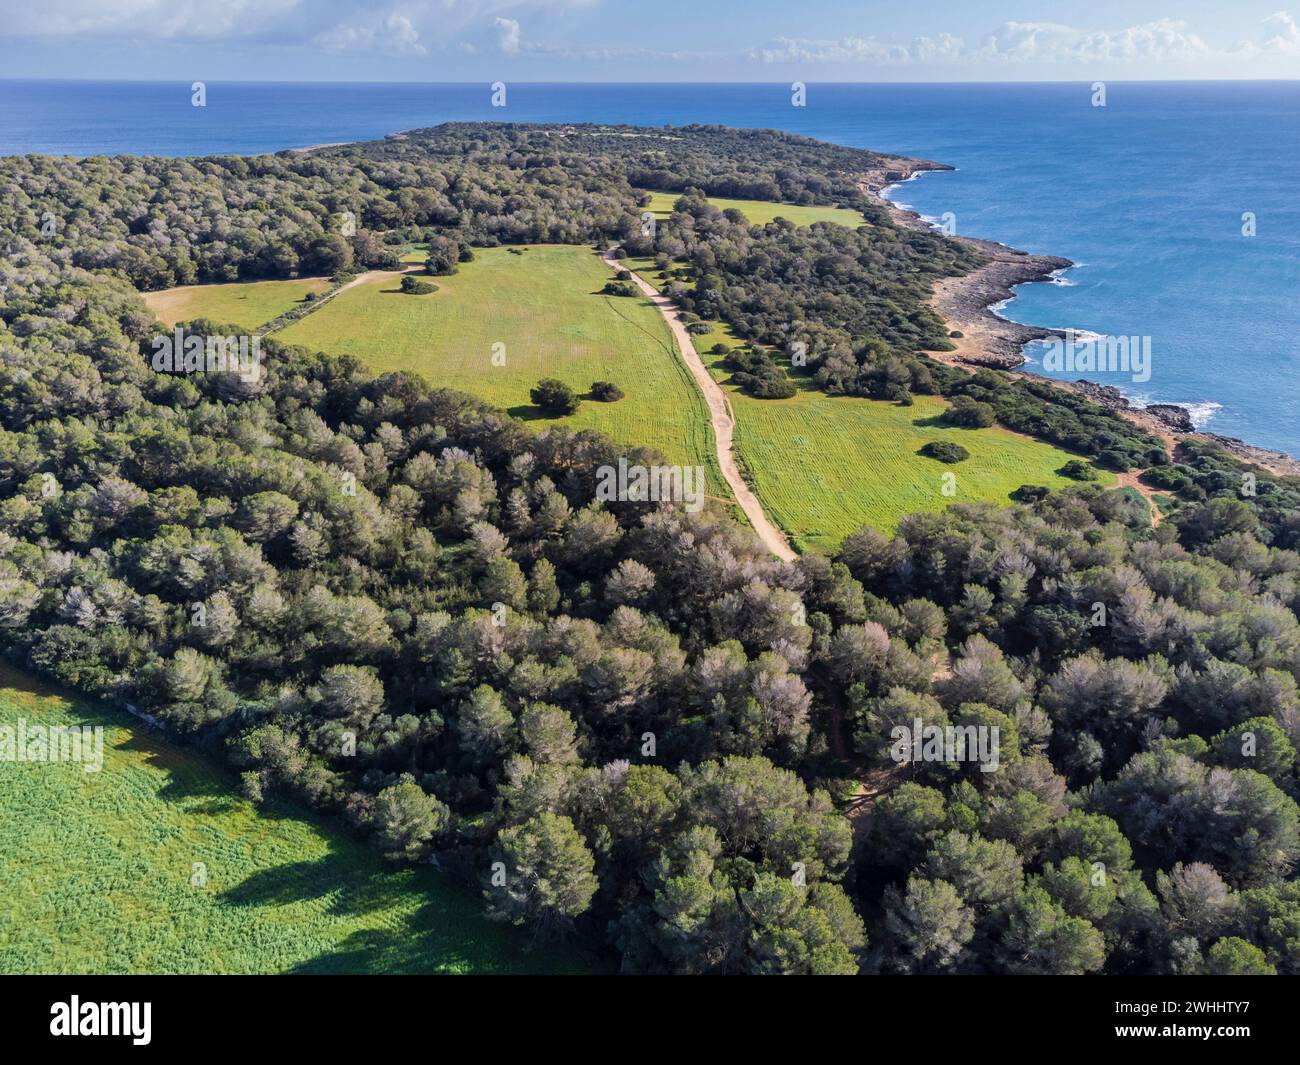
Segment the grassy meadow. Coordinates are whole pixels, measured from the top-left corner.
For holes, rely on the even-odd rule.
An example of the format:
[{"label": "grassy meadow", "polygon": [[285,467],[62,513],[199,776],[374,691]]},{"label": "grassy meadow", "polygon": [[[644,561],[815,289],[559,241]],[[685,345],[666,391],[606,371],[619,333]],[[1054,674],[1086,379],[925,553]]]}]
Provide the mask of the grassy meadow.
[{"label": "grassy meadow", "polygon": [[[619,442],[657,447],[672,463],[706,467],[714,493],[726,494],[716,464],[706,406],[675,349],[660,312],[646,298],[601,296],[600,290],[612,274],[607,264],[586,246],[533,246],[518,254],[506,248],[481,249],[452,276],[432,278],[439,290],[426,296],[401,294],[396,274],[380,277],[341,293],[318,311],[276,333],[277,340],[359,357],[376,371],[415,370],[433,384],[471,393],[538,427],[557,423],[576,429],[598,429]],[[625,390],[626,398],[612,404],[585,399],[576,414],[558,420],[545,417],[530,403],[529,390],[542,377],[558,377],[584,396],[596,380],[610,380]]]},{"label": "grassy meadow", "polygon": [[[917,395],[911,408],[860,397],[830,396],[814,388],[807,377],[791,373],[799,392],[788,400],[754,399],[727,382],[731,374],[708,349],[721,342],[733,347],[742,344],[723,323],[714,323],[714,331],[695,342],[707,367],[728,393],[736,421],[735,449],[747,477],[768,513],[786,532],[796,549],[833,549],[844,536],[867,524],[892,532],[901,516],[914,511],[943,509],[955,502],[978,500],[1007,504],[1010,493],[1025,483],[1060,488],[1076,483],[1056,473],[1075,454],[1002,428],[962,429],[937,424],[948,402],[939,397]],[[971,458],[951,466],[917,453],[932,440],[950,440],[968,449]],[[625,264],[653,284],[664,285],[652,260],[628,259]],[[954,474],[954,495],[943,495],[944,475]],[[1100,484],[1114,484],[1114,474],[1098,469]]]},{"label": "grassy meadow", "polygon": [[104,767],[94,774],[78,763],[0,763],[0,974],[24,973],[503,972],[581,972],[586,966],[576,954],[557,948],[525,950],[525,936],[483,918],[478,898],[429,868],[401,869],[388,866],[370,849],[288,804],[258,808],[236,796],[233,777],[121,712],[56,691],[6,666],[0,666],[0,725],[103,725]]},{"label": "grassy meadow", "polygon": [[[720,323],[698,346],[707,367],[728,393],[736,419],[735,448],[748,477],[768,512],[786,531],[798,549],[833,549],[845,536],[866,524],[891,532],[908,512],[941,510],[955,502],[981,500],[1008,505],[1010,493],[1026,483],[1061,488],[1077,483],[1055,472],[1077,455],[998,426],[979,429],[955,428],[938,423],[949,403],[939,396],[916,395],[912,407],[854,396],[831,396],[814,388],[808,377],[790,373],[799,391],[788,400],[755,399],[727,382],[731,372],[720,364],[725,355],[707,352],[720,341],[733,345],[741,343]],[[946,439],[967,448],[969,459],[949,465],[917,453],[926,443]],[[1099,483],[1114,484],[1114,475],[1098,468]],[[955,478],[944,495],[946,473]]]},{"label": "grassy meadow", "polygon": [[[1075,483],[1055,472],[1074,455],[998,427],[983,429],[953,428],[936,423],[948,403],[937,396],[916,396],[912,407],[858,397],[832,396],[809,389],[788,400],[757,400],[729,387],[737,422],[736,449],[760,498],[774,519],[791,535],[797,548],[834,548],[844,536],[867,524],[891,532],[901,517],[909,512],[940,510],[955,502],[983,500],[1006,504],[1012,491],[1026,483],[1061,488]],[[969,450],[970,458],[952,466],[918,454],[922,445],[935,440],[950,440]],[[945,474],[952,474],[952,495],[944,495]]]},{"label": "grassy meadow", "polygon": [[204,317],[225,324],[237,325],[251,331],[272,321],[303,301],[308,293],[321,294],[332,286],[327,277],[292,280],[186,286],[141,294],[147,305],[160,320],[170,328],[178,323]]},{"label": "grassy meadow", "polygon": [[[708,201],[722,210],[734,208],[740,211],[751,224],[765,224],[780,216],[800,226],[811,225],[816,222],[831,222],[852,227],[866,224],[864,217],[858,212],[847,208],[824,206],[805,206],[753,200],[735,199],[720,197],[708,197]],[[651,203],[647,209],[657,216],[665,218],[671,215],[674,204],[681,194],[673,192],[650,191]]]}]

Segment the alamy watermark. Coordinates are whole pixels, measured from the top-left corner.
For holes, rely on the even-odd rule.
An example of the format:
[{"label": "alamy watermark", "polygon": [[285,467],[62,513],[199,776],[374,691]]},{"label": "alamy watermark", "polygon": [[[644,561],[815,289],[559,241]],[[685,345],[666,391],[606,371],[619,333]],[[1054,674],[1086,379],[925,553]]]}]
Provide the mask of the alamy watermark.
[{"label": "alamy watermark", "polygon": [[597,468],[596,499],[603,502],[616,501],[644,502],[649,501],[669,501],[682,503],[688,512],[696,512],[703,506],[705,497],[705,471],[703,467],[659,466],[645,466],[628,463],[626,459],[620,458],[617,466],[603,465]]},{"label": "alamy watermark", "polygon": [[134,1045],[143,1046],[151,1043],[151,1002],[81,1002],[78,995],[73,995],[68,1002],[58,1001],[50,1006],[51,1019],[49,1029],[51,1036],[93,1036],[130,1037]]},{"label": "alamy watermark", "polygon": [[261,373],[262,357],[259,336],[233,335],[202,336],[195,334],[187,334],[178,326],[172,335],[164,334],[154,337],[151,364],[154,371],[176,373],[235,373],[248,383],[258,380]]},{"label": "alamy watermark", "polygon": [[1129,373],[1134,383],[1144,383],[1151,379],[1151,336],[1101,336],[1086,334],[1082,340],[1073,329],[1067,329],[1064,334],[1046,341],[1043,362],[1044,370],[1051,373],[1078,374]]},{"label": "alamy watermark", "polygon": [[977,762],[981,772],[995,772],[1000,766],[1000,730],[998,726],[979,726],[925,725],[920,718],[915,718],[911,726],[899,725],[891,729],[891,758],[900,765],[919,761],[948,763],[963,762]]},{"label": "alamy watermark", "polygon": [[51,726],[40,724],[28,724],[25,718],[19,718],[16,725],[0,725],[0,762],[26,763],[51,763],[58,762],[81,763],[84,772],[99,772],[103,765],[104,726]]}]

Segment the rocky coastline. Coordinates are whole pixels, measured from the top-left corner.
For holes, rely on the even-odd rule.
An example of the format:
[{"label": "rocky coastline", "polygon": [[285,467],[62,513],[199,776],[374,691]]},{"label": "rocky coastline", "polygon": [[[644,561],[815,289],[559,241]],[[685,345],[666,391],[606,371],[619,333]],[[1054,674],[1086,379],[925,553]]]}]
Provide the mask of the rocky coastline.
[{"label": "rocky coastline", "polygon": [[[1027,361],[1021,351],[1026,343],[1065,335],[1064,331],[1012,322],[997,313],[998,308],[1014,297],[1015,286],[1049,280],[1075,263],[1063,257],[1035,255],[992,241],[958,235],[949,238],[971,245],[988,260],[969,274],[937,281],[929,304],[948,323],[953,351],[927,353],[938,360],[971,368],[1017,369]],[[1083,395],[1102,406],[1115,411],[1173,445],[1182,437],[1216,443],[1240,459],[1284,476],[1300,476],[1300,459],[1283,452],[1259,447],[1237,438],[1198,431],[1187,408],[1171,404],[1134,405],[1118,388],[1085,380],[1070,382],[1052,380],[1052,384]],[[896,205],[884,195],[891,188],[927,172],[955,170],[952,166],[928,160],[883,155],[880,165],[864,173],[859,187],[869,200],[885,209],[897,226],[932,232],[934,228],[916,212]]]}]

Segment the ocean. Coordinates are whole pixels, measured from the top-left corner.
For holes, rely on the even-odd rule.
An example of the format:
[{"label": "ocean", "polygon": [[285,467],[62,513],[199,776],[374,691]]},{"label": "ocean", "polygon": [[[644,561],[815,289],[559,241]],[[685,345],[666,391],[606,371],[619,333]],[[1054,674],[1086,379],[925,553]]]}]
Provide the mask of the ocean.
[{"label": "ocean", "polygon": [[[695,122],[784,129],[843,144],[932,159],[958,167],[955,173],[930,173],[894,189],[893,198],[962,233],[1073,260],[1077,265],[1053,282],[1022,286],[1001,313],[1017,321],[1121,338],[1151,353],[1145,372],[1048,374],[1114,384],[1137,401],[1183,404],[1203,428],[1300,455],[1300,82],[1108,83],[1103,107],[1092,84],[810,84],[800,108],[785,84],[509,84],[504,107],[492,107],[489,84],[376,84],[208,83],[206,107],[192,107],[190,84],[0,80],[0,154],[199,154],[271,152],[306,145],[364,139],[450,120],[583,121],[657,125]],[[1047,372],[1046,351],[1030,346],[1028,371]]]}]

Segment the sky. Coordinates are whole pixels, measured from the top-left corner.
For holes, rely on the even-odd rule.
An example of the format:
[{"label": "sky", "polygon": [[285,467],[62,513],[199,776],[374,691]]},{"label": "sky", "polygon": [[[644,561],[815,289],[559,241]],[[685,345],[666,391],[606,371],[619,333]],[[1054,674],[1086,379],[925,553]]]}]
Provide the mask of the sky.
[{"label": "sky", "polygon": [[1028,81],[1096,79],[1300,78],[1300,2],[1294,16],[1273,0],[897,0],[652,0],[152,0],[0,0],[0,78],[64,77],[143,80],[450,81]]}]

